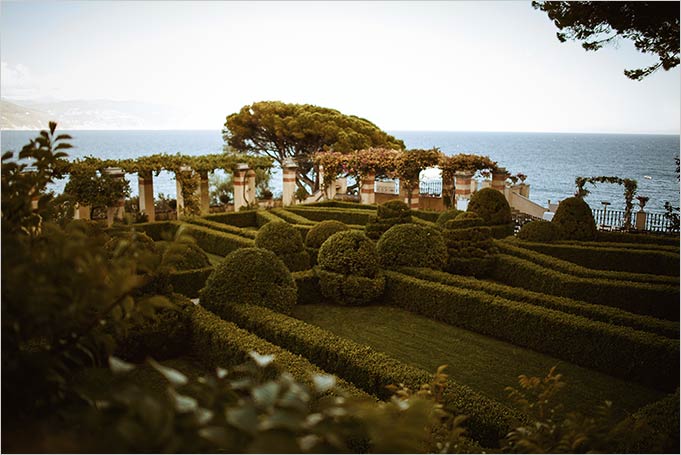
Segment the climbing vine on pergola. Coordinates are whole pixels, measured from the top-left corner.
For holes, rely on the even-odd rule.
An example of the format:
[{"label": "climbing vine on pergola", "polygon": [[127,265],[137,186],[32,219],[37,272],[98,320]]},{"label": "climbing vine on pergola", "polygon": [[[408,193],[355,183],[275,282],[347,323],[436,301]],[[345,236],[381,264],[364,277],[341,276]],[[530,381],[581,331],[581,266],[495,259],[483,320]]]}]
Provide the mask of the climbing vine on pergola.
[{"label": "climbing vine on pergola", "polygon": [[588,183],[595,185],[598,183],[603,183],[618,184],[624,187],[625,208],[624,223],[625,230],[631,228],[631,222],[633,206],[633,200],[637,190],[637,181],[633,179],[623,178],[612,176],[597,176],[595,177],[576,177],[575,182],[577,189],[575,196],[582,198],[587,196],[590,192],[585,186]]}]

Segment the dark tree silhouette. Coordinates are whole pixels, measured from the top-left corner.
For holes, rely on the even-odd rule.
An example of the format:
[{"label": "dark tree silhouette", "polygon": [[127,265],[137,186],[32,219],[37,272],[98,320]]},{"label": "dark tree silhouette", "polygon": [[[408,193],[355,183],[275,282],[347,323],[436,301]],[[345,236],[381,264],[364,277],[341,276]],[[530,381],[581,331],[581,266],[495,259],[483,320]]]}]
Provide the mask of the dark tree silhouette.
[{"label": "dark tree silhouette", "polygon": [[582,41],[583,49],[595,51],[620,38],[631,39],[639,52],[655,54],[659,57],[659,61],[650,67],[627,70],[623,70],[626,77],[639,81],[661,68],[668,70],[679,65],[679,1],[647,2],[602,2],[532,1],[532,7],[545,12],[558,28],[557,37],[561,42],[569,40]]}]

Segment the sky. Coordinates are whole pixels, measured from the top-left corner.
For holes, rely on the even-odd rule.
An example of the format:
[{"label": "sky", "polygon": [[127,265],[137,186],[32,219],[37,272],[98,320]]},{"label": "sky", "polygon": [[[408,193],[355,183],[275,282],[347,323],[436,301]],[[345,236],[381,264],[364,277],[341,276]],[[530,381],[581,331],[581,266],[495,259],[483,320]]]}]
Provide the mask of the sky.
[{"label": "sky", "polygon": [[315,104],[369,119],[385,130],[647,133],[679,133],[681,105],[679,67],[667,72],[661,70],[641,82],[626,79],[622,70],[653,65],[655,56],[638,52],[628,40],[596,52],[586,52],[575,42],[559,43],[555,27],[544,13],[533,9],[530,2],[401,1],[397,2],[88,2],[0,1],[1,97],[17,101],[56,100],[117,100],[159,104],[183,114],[175,129],[220,129],[228,115],[253,102],[267,100]]}]

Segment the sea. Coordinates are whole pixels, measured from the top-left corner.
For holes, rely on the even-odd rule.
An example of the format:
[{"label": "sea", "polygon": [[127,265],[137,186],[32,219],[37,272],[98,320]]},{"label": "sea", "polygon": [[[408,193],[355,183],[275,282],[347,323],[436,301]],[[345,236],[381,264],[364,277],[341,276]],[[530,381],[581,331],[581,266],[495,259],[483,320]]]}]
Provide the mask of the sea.
[{"label": "sea", "polygon": [[[679,184],[675,160],[680,151],[680,135],[598,134],[414,131],[388,131],[394,136],[403,140],[407,148],[426,148],[437,147],[446,154],[468,153],[488,156],[513,174],[522,173],[527,175],[526,183],[530,184],[530,200],[547,207],[549,202],[555,203],[574,194],[576,177],[611,176],[635,179],[638,183],[638,195],[650,197],[645,211],[663,212],[665,200],[679,206]],[[223,152],[223,143],[221,130],[154,130],[102,131],[81,130],[59,132],[71,134],[73,149],[68,150],[71,159],[89,156],[111,159],[133,158],[158,153],[197,155]],[[592,208],[602,208],[602,202],[610,202],[608,209],[624,209],[624,188],[615,184],[587,185],[592,192],[586,199]],[[3,153],[10,150],[19,151],[24,144],[37,135],[36,131],[5,131],[0,132],[0,146]],[[174,173],[163,172],[154,180],[154,192],[156,197],[161,193],[174,198],[176,191]],[[274,169],[270,185],[275,196],[282,192],[281,170]],[[135,196],[138,192],[136,174],[125,176],[131,183],[131,193]],[[57,193],[62,191],[66,181],[61,179],[50,187]],[[224,177],[219,171],[217,178]]]}]

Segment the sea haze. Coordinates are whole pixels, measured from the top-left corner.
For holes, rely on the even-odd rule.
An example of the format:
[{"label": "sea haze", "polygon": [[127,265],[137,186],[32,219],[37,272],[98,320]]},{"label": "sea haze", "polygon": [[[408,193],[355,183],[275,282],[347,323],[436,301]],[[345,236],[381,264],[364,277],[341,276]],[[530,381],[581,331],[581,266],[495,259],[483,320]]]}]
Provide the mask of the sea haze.
[{"label": "sea haze", "polygon": [[[574,194],[575,188],[574,181],[576,176],[614,176],[637,179],[639,187],[638,194],[648,196],[650,200],[646,208],[652,211],[663,211],[664,201],[671,201],[679,205],[679,189],[674,158],[679,155],[680,139],[678,135],[534,133],[444,132],[389,131],[395,136],[403,140],[408,148],[423,148],[438,147],[447,154],[466,153],[487,155],[514,174],[523,173],[528,176],[527,181],[531,186],[530,199],[545,206],[549,200],[556,202]],[[217,130],[187,130],[137,131],[65,131],[73,136],[70,156],[74,158],[90,155],[108,159],[129,158],[158,153],[197,155],[221,152],[223,147],[221,132]],[[594,208],[601,208],[601,201],[611,201],[611,208],[624,208],[623,189],[620,185],[604,184],[589,188],[593,191],[586,201]],[[1,131],[0,136],[1,151],[17,150],[38,133],[29,131]],[[163,172],[155,180],[155,193],[175,194],[175,183],[172,173]],[[271,183],[275,194],[281,193],[281,173],[276,170]],[[136,177],[128,174],[133,195],[137,193]],[[65,181],[54,184],[54,190],[62,191]]]}]

